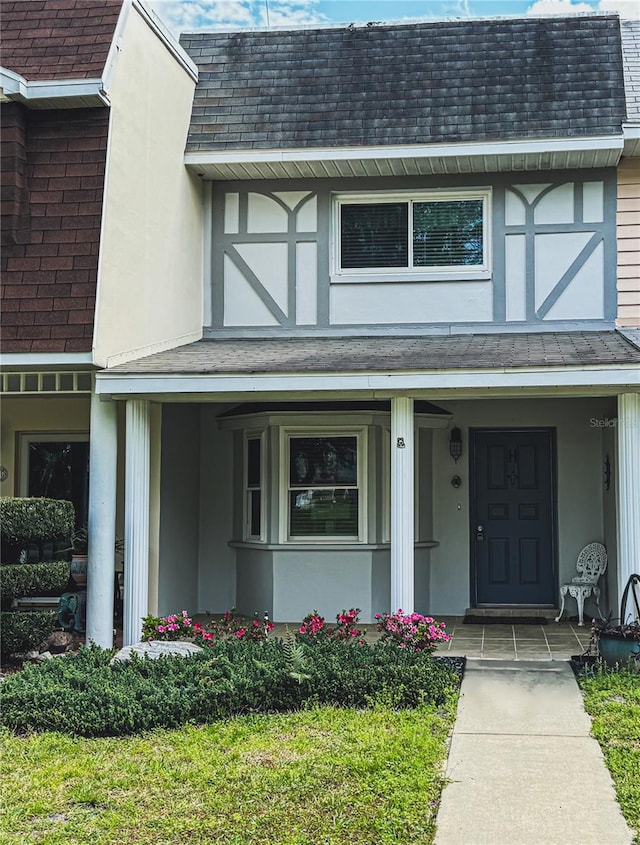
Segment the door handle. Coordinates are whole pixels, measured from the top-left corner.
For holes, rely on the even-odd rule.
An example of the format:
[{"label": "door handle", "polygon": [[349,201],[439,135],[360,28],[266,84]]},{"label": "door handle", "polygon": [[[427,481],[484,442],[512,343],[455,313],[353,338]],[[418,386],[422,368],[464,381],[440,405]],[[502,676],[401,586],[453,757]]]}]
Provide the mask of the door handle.
[{"label": "door handle", "polygon": [[477,528],[476,537],[476,541],[484,541],[484,529],[482,525],[478,525]]}]

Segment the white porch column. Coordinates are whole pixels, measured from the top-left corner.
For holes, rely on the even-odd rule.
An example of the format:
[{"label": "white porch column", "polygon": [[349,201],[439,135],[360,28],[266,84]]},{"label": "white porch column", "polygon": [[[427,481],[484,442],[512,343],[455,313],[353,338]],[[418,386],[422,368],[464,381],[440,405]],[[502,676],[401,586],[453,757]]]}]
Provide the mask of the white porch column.
[{"label": "white porch column", "polygon": [[640,571],[640,393],[618,394],[618,413],[617,436],[618,449],[617,470],[618,575],[618,608],[626,584],[631,574]]},{"label": "white porch column", "polygon": [[86,640],[105,648],[111,648],[113,644],[114,559],[116,508],[117,460],[117,408],[114,401],[102,401],[94,392],[91,397],[90,426],[90,458],[88,523],[89,541],[89,551],[87,581]]},{"label": "white porch column", "polygon": [[149,550],[150,435],[150,406],[148,401],[131,399],[126,401],[126,454],[125,477],[125,524],[124,609],[123,644],[130,645],[141,641],[141,619],[148,614]]},{"label": "white porch column", "polygon": [[390,611],[394,612],[400,608],[407,613],[413,612],[414,606],[414,400],[405,396],[392,398],[391,403],[391,604]]}]

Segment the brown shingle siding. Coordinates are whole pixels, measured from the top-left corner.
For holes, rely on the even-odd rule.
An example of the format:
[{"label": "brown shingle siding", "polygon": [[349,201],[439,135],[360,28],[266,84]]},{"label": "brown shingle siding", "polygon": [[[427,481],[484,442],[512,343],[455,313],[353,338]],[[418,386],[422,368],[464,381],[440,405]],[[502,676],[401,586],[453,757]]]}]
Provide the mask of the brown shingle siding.
[{"label": "brown shingle siding", "polygon": [[[90,351],[92,339],[108,123],[108,111],[100,109],[26,112],[12,104],[2,109],[3,129],[6,108],[10,119],[7,124],[14,133],[20,114],[24,120],[24,157],[23,200],[19,215],[13,218],[13,242],[6,245],[2,254],[3,305],[1,319],[3,329],[1,349],[5,352],[40,352]],[[85,152],[95,158],[91,163],[83,165],[80,160]],[[9,169],[3,174],[3,183],[12,181],[4,178],[13,172]],[[77,171],[86,167],[89,175]]]},{"label": "brown shingle siding", "polygon": [[102,76],[123,0],[46,0],[39,2],[32,0],[0,0],[3,36],[3,65],[29,79],[98,78]]}]

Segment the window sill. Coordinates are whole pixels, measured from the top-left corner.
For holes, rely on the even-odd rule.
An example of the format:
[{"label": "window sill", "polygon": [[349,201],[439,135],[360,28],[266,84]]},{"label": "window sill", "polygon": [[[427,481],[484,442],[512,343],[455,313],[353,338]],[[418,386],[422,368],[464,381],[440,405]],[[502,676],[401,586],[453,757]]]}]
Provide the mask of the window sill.
[{"label": "window sill", "polygon": [[[263,550],[312,551],[316,552],[323,551],[332,552],[336,551],[375,550],[390,550],[390,543],[360,543],[356,542],[346,543],[329,542],[321,543],[315,541],[307,543],[299,543],[293,542],[280,544],[240,541],[231,541],[227,544],[232,548]],[[414,549],[433,548],[440,546],[438,541],[421,541],[414,543]]]},{"label": "window sill", "polygon": [[427,272],[381,273],[373,272],[334,274],[330,276],[330,284],[361,284],[384,283],[438,283],[476,281],[490,281],[492,277],[492,271],[483,269],[472,271],[453,271],[434,273]]}]

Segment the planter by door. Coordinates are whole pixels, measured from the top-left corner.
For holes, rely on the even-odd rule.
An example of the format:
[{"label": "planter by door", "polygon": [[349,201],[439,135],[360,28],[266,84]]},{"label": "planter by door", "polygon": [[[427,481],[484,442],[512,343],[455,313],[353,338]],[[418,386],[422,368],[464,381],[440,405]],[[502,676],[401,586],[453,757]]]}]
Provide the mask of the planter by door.
[{"label": "planter by door", "polygon": [[625,638],[614,634],[600,633],[598,640],[598,647],[601,656],[609,667],[613,668],[617,665],[623,668],[630,668],[640,671],[640,659],[634,656],[640,654],[640,641],[633,637]]}]

